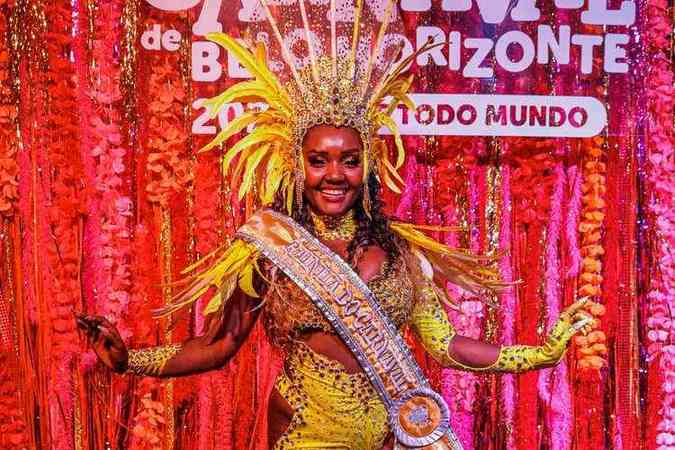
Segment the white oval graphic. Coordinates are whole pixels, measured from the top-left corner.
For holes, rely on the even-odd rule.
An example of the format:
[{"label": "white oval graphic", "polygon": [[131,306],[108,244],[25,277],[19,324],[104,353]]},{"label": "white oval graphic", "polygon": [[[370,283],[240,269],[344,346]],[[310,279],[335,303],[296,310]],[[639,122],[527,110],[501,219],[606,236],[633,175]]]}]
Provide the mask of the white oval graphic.
[{"label": "white oval graphic", "polygon": [[[607,124],[607,112],[603,104],[594,97],[563,96],[513,95],[458,94],[411,94],[417,110],[411,111],[401,104],[395,111],[393,117],[397,124],[402,135],[444,135],[554,137],[591,137],[600,133]],[[380,134],[390,134],[388,129],[382,128]]]}]

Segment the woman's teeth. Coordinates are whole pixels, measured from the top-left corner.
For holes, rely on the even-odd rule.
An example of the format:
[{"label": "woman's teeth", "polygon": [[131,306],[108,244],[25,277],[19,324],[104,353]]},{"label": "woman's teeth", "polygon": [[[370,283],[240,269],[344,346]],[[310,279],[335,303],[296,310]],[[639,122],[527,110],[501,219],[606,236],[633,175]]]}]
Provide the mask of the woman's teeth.
[{"label": "woman's teeth", "polygon": [[343,196],[346,194],[346,190],[342,189],[324,189],[320,191],[324,196],[338,198]]}]

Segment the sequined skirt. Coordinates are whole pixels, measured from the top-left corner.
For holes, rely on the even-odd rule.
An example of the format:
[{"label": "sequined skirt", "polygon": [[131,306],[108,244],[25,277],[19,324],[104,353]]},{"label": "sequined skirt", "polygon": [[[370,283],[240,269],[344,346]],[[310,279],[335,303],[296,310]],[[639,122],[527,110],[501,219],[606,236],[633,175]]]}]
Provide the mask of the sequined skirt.
[{"label": "sequined skirt", "polygon": [[291,349],[286,359],[283,371],[276,381],[276,388],[293,409],[294,414],[287,430],[275,445],[274,450],[303,449],[325,449],[380,450],[389,431],[386,410],[377,393],[363,373],[348,374],[342,365],[315,352],[304,343],[298,342]]}]

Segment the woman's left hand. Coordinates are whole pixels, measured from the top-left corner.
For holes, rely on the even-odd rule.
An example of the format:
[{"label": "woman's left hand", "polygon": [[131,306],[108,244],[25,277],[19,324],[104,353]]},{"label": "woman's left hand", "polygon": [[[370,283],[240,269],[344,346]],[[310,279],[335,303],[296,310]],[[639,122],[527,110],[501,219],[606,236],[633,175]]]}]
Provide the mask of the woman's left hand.
[{"label": "woman's left hand", "polygon": [[572,337],[580,331],[586,334],[599,326],[599,320],[595,319],[587,310],[597,305],[587,298],[583,298],[568,307],[563,311],[543,346],[542,350],[544,354],[556,362],[562,358]]}]

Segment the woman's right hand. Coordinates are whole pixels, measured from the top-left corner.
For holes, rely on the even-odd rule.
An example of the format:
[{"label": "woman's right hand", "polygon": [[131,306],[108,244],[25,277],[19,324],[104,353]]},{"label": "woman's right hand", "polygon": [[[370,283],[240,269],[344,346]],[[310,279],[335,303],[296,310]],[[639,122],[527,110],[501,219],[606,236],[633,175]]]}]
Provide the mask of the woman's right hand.
[{"label": "woman's right hand", "polygon": [[99,316],[91,316],[80,314],[75,314],[76,321],[78,326],[86,335],[89,342],[97,356],[104,364],[115,372],[122,373],[127,370],[128,358],[128,351],[115,326],[103,317]]}]

